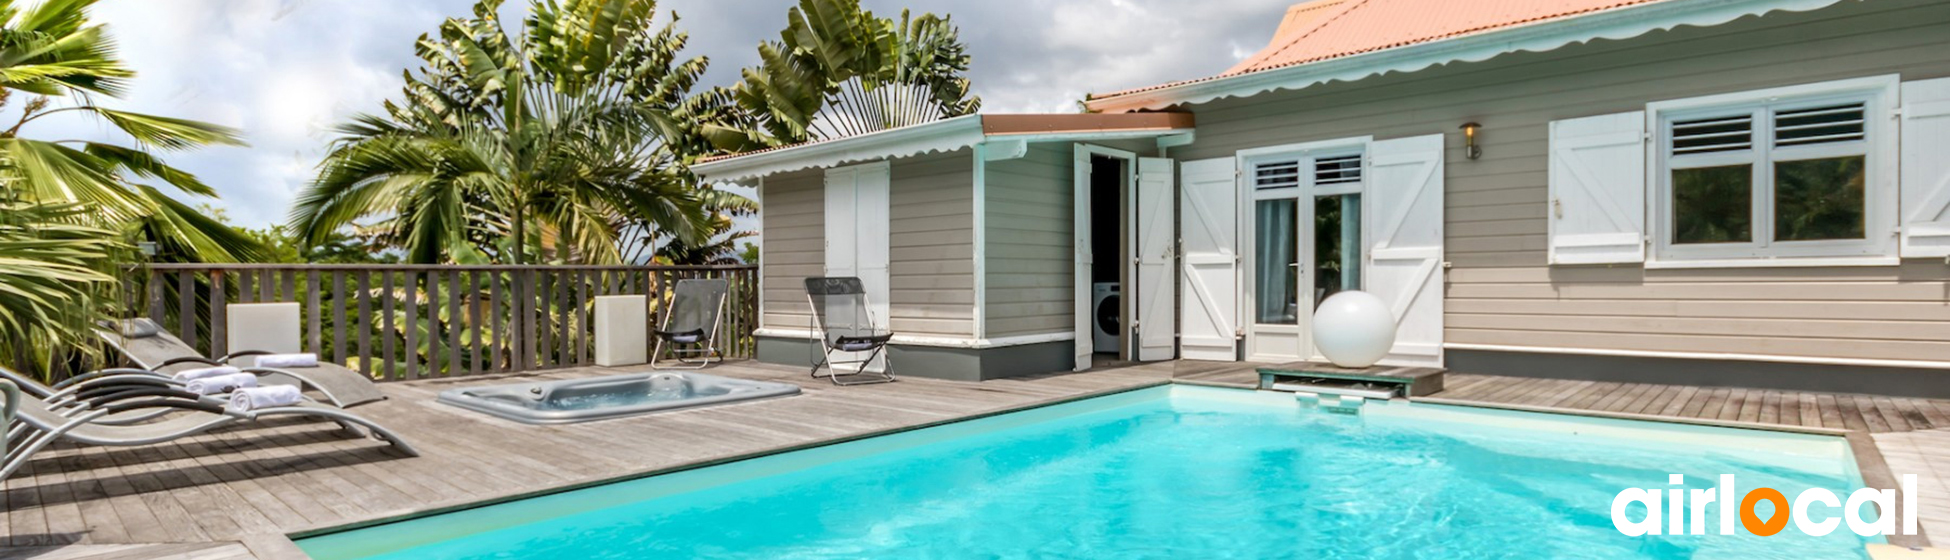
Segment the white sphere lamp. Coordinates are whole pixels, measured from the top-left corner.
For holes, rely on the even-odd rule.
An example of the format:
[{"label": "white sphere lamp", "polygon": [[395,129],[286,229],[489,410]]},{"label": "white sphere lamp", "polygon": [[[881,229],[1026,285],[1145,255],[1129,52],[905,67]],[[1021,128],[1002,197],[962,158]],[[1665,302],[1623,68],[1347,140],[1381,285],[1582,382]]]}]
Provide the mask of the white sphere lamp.
[{"label": "white sphere lamp", "polygon": [[1314,312],[1312,329],[1315,346],[1329,361],[1338,366],[1348,368],[1363,368],[1371,366],[1387,355],[1395,342],[1397,326],[1392,312],[1386,303],[1374,294],[1358,291],[1341,291],[1327,298]]}]

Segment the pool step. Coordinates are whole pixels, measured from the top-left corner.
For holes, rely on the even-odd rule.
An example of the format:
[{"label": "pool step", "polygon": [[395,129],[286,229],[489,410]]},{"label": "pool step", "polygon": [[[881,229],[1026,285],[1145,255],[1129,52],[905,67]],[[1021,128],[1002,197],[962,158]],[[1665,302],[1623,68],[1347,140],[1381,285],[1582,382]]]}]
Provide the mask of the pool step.
[{"label": "pool step", "polygon": [[1267,389],[1278,391],[1322,395],[1348,396],[1372,399],[1387,400],[1400,395],[1399,387],[1388,385],[1330,380],[1309,380],[1290,382],[1276,383]]},{"label": "pool step", "polygon": [[1312,407],[1334,413],[1349,414],[1359,414],[1361,408],[1369,399],[1361,396],[1338,394],[1324,394],[1305,392],[1294,392],[1297,403],[1304,407]]},{"label": "pool step", "polygon": [[[1258,387],[1263,390],[1323,392],[1337,394],[1354,394],[1372,398],[1389,398],[1394,396],[1417,397],[1425,396],[1442,391],[1445,370],[1435,368],[1378,366],[1365,368],[1344,368],[1321,362],[1298,362],[1257,368],[1260,378]],[[1367,391],[1392,391],[1388,396],[1369,397]],[[1349,393],[1348,388],[1364,391],[1360,393]]]}]

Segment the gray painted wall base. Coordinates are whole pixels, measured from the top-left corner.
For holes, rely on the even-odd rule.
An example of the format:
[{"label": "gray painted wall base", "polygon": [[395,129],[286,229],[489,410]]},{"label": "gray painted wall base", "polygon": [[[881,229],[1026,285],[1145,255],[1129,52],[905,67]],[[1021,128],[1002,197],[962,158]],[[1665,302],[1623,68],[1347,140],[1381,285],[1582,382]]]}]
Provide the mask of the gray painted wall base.
[{"label": "gray painted wall base", "polygon": [[1950,398],[1950,370],[1746,361],[1611,356],[1465,350],[1447,350],[1446,359],[1450,372],[1561,379],[1772,389],[1800,391],[1868,394],[1915,398]]},{"label": "gray painted wall base", "polygon": [[[962,381],[979,381],[1072,370],[1074,346],[1071,341],[1056,341],[1047,343],[980,349],[903,345],[890,345],[889,355],[896,377],[905,376]],[[810,367],[818,357],[818,351],[810,339],[758,337],[756,355],[758,361],[765,363]]]}]

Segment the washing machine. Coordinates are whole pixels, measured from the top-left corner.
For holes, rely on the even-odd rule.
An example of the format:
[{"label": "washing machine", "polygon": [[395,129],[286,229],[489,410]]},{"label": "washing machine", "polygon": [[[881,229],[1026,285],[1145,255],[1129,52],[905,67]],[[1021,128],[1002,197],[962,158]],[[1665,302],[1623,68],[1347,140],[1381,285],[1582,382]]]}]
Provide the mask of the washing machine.
[{"label": "washing machine", "polygon": [[1120,284],[1113,282],[1093,284],[1093,303],[1091,307],[1095,352],[1117,353],[1120,348],[1120,323],[1121,309]]}]

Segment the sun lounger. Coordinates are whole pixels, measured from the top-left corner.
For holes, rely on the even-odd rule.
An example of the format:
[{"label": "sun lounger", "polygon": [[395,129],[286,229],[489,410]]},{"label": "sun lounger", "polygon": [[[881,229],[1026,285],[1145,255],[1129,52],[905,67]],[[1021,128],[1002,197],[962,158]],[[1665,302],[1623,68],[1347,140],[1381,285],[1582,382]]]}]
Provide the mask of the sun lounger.
[{"label": "sun lounger", "polygon": [[[20,426],[18,437],[8,437],[9,448],[0,467],[0,481],[5,479],[27,463],[34,454],[58,440],[91,445],[124,447],[143,446],[173,441],[221,428],[279,416],[308,416],[331,420],[352,433],[371,436],[410,456],[417,456],[418,452],[395,433],[370,421],[339,409],[307,402],[244,411],[210,402],[194,394],[141,382],[120,384],[99,382],[91,386],[86,398],[64,405],[54,405],[33,396],[20,396],[16,402],[13,393],[8,394],[8,412]],[[122,414],[156,410],[178,412],[158,421],[131,425],[112,425],[99,423],[102,418]]]},{"label": "sun lounger", "polygon": [[[167,375],[194,368],[227,365],[240,358],[272,354],[268,352],[251,350],[235,352],[216,358],[205,358],[188,344],[146,319],[121,321],[117,328],[98,329],[99,336],[140,368]],[[277,368],[243,367],[244,371],[261,374],[265,383],[296,384],[322,393],[334,406],[348,408],[381,400],[387,398],[369,377],[339,365],[321,361],[316,368]]]}]

